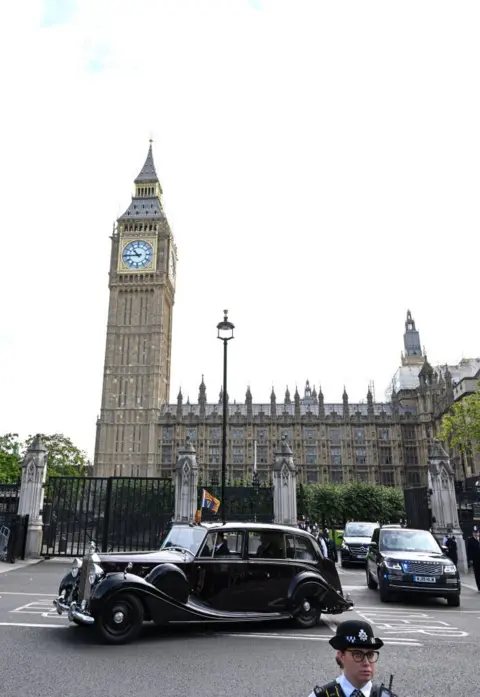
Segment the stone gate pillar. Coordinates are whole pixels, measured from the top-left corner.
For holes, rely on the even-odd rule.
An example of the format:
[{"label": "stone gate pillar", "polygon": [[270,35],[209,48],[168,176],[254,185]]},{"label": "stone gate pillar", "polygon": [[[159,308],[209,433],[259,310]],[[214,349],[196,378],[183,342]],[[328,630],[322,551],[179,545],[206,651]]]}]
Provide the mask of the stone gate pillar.
[{"label": "stone gate pillar", "polygon": [[44,487],[47,471],[47,449],[43,444],[38,433],[26,453],[21,466],[22,472],[18,511],[19,516],[29,515],[25,551],[25,558],[37,558],[41,556],[43,529],[42,511],[44,496]]},{"label": "stone gate pillar", "polygon": [[175,522],[193,523],[195,520],[195,516],[197,508],[198,484],[198,468],[195,449],[188,436],[185,445],[178,453],[177,461],[175,471],[175,511],[174,518]]},{"label": "stone gate pillar", "polygon": [[454,484],[454,472],[447,453],[439,441],[434,441],[429,447],[428,485],[431,492],[431,507],[432,519],[436,519],[432,524],[433,533],[441,545],[444,536],[450,527],[457,541],[458,557],[458,570],[465,573],[468,569],[466,555],[466,549],[462,531],[459,524],[458,509]]},{"label": "stone gate pillar", "polygon": [[296,479],[296,469],[293,458],[293,454],[285,435],[282,439],[280,446],[275,455],[275,461],[273,469],[273,489],[274,519],[277,524],[297,525]]}]

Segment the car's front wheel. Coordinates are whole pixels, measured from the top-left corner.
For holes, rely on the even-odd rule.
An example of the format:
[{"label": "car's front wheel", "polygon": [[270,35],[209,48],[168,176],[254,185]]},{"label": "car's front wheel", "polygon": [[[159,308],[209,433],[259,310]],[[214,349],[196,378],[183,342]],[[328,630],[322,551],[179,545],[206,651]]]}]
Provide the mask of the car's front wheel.
[{"label": "car's front wheel", "polygon": [[381,602],[387,603],[390,602],[390,601],[392,597],[391,592],[386,585],[384,581],[381,580],[381,577],[380,572],[378,576],[379,580],[379,593]]},{"label": "car's front wheel", "polygon": [[126,593],[121,593],[107,601],[95,619],[95,625],[98,632],[103,641],[110,644],[122,644],[131,642],[138,636],[143,626],[144,614],[144,609],[140,600],[134,595]]},{"label": "car's front wheel", "polygon": [[306,629],[311,628],[317,625],[320,619],[321,612],[314,600],[315,599],[305,598],[302,603],[298,613],[294,619],[298,627]]},{"label": "car's front wheel", "polygon": [[448,606],[453,607],[459,607],[460,605],[460,593],[456,593],[458,594],[450,595],[447,598],[447,600]]}]

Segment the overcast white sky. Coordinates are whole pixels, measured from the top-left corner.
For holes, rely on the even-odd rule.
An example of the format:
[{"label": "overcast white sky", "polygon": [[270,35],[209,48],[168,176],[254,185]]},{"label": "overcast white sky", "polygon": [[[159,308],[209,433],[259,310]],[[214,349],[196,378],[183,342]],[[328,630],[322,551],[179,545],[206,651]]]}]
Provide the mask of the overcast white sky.
[{"label": "overcast white sky", "polygon": [[344,383],[352,402],[364,398],[371,379],[379,402],[399,362],[406,309],[411,308],[432,364],[480,355],[478,296],[480,152],[480,6],[479,2],[342,2],[262,0],[134,0],[30,0],[3,4],[1,9],[0,56],[3,106],[0,125],[2,236],[0,353],[1,357],[0,433],[63,432],[93,455],[95,421],[100,406],[108,295],[108,273],[111,225],[129,204],[134,178],[143,164],[151,135],[167,213],[179,250],[174,329],[171,400],[179,390],[195,402],[203,372],[209,400],[217,400],[222,378],[222,349],[215,332],[225,307],[237,328],[229,353],[229,395],[241,402],[250,383],[254,401],[268,401],[273,382],[280,401],[286,387],[303,389],[306,378],[323,388],[326,402],[340,401]]}]

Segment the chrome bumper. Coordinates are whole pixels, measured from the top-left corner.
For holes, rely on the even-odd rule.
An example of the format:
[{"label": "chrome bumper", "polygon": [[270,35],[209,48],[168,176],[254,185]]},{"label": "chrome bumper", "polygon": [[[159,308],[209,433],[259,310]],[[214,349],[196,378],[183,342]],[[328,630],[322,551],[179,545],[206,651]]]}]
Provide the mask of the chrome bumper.
[{"label": "chrome bumper", "polygon": [[67,613],[69,621],[73,621],[74,620],[81,624],[88,625],[94,624],[94,619],[88,612],[77,609],[77,602],[72,602],[68,605],[62,595],[52,601],[59,615]]}]

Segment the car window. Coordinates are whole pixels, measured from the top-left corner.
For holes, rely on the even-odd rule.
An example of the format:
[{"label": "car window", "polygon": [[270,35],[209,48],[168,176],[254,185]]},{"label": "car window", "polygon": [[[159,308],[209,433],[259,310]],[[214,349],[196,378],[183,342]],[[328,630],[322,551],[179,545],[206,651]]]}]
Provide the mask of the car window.
[{"label": "car window", "polygon": [[309,539],[302,536],[292,535],[286,535],[286,554],[287,558],[292,558],[309,561],[316,561],[317,557],[312,543]]},{"label": "car window", "polygon": [[286,555],[285,550],[285,539],[283,533],[275,531],[267,531],[263,532],[249,531],[248,536],[248,553],[249,557],[256,558],[284,559]]},{"label": "car window", "polygon": [[381,550],[390,551],[404,551],[421,552],[442,553],[440,548],[437,542],[431,533],[427,531],[422,531],[402,529],[385,529],[382,533],[380,546]]},{"label": "car window", "polygon": [[217,530],[209,533],[206,538],[205,543],[199,555],[201,558],[210,557],[224,557],[241,558],[242,554],[244,533],[241,531],[225,531]]},{"label": "car window", "polygon": [[375,528],[375,524],[365,523],[347,523],[344,532],[344,537],[366,537],[371,538]]}]

